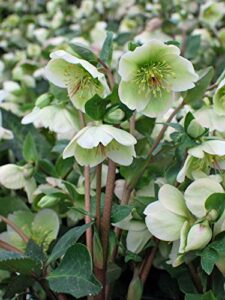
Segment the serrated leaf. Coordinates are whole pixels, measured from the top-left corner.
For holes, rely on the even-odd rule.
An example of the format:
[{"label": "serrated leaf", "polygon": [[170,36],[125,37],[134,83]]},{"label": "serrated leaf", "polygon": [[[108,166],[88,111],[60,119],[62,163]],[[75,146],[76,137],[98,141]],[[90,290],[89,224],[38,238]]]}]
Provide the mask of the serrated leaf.
[{"label": "serrated leaf", "polygon": [[95,65],[98,63],[98,59],[97,57],[92,51],[81,44],[75,43],[70,43],[70,47],[83,59],[86,60],[91,63]]},{"label": "serrated leaf", "polygon": [[187,92],[184,98],[185,102],[194,106],[196,106],[200,100],[201,100],[205,93],[207,88],[210,83],[212,79],[214,74],[214,70],[213,67],[209,67],[205,69],[199,71],[199,80],[195,83],[195,87],[187,91]]},{"label": "serrated leaf", "polygon": [[63,255],[65,254],[65,253],[68,249],[70,247],[78,241],[78,240],[84,233],[92,224],[93,223],[89,223],[78,227],[73,228],[66,232],[58,241],[55,245],[49,258],[48,259],[48,263],[49,263],[57,259]]},{"label": "serrated leaf", "polygon": [[186,47],[185,54],[184,56],[189,59],[195,58],[199,50],[201,41],[201,36],[199,35],[191,35],[193,36],[188,36],[186,42]]},{"label": "serrated leaf", "polygon": [[84,245],[80,244],[75,244],[69,248],[62,260],[62,261],[58,268],[51,272],[47,278],[51,289],[58,293],[66,293],[71,295],[77,298],[80,298],[89,295],[96,295],[100,292],[101,288],[101,284],[96,279],[92,272],[92,264],[91,257],[87,249]]},{"label": "serrated leaf", "polygon": [[85,111],[89,117],[90,117],[94,120],[102,120],[106,111],[106,107],[107,103],[104,99],[97,95],[94,95],[90,100],[86,102],[85,107]]},{"label": "serrated leaf", "polygon": [[27,256],[17,253],[1,250],[0,253],[0,269],[9,271],[10,272],[17,272],[23,274],[30,274],[33,272],[39,272],[40,268],[41,267],[39,262]]},{"label": "serrated leaf", "polygon": [[32,258],[33,259],[41,262],[45,260],[45,254],[43,253],[43,249],[32,240],[30,239],[28,242],[27,247],[25,253],[25,255]]},{"label": "serrated leaf", "polygon": [[100,59],[105,63],[109,65],[110,65],[112,57],[113,47],[113,33],[111,32],[107,32],[107,34],[106,38],[102,47],[102,49],[100,53]]}]

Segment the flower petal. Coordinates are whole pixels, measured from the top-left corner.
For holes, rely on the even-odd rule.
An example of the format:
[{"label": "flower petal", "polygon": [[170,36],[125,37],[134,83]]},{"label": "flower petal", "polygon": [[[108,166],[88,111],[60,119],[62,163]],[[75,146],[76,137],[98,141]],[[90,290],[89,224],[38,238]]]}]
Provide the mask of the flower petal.
[{"label": "flower petal", "polygon": [[137,143],[136,139],[129,133],[127,131],[108,125],[101,125],[101,128],[110,135],[120,144],[125,146],[129,146],[133,145]]},{"label": "flower petal", "polygon": [[118,143],[118,149],[116,150],[110,150],[107,154],[108,157],[115,162],[121,165],[126,166],[130,165],[132,163],[133,159],[136,155],[134,148],[134,146],[127,146],[119,145]]},{"label": "flower petal", "polygon": [[145,219],[146,224],[150,232],[156,237],[162,240],[167,241],[174,241],[179,239],[181,229],[185,220],[183,217],[176,215],[172,213],[166,209],[164,207],[159,201],[157,201],[148,205],[144,213],[146,214],[147,211],[147,215]]},{"label": "flower petal", "polygon": [[148,103],[150,98],[149,94],[146,93],[141,91],[138,85],[133,81],[125,82],[127,81],[121,81],[119,87],[119,91],[118,89],[120,100],[132,110],[136,110],[135,109],[139,112],[143,110],[146,106]]},{"label": "flower petal", "polygon": [[168,210],[173,213],[184,217],[188,216],[188,211],[186,207],[184,197],[182,193],[176,188],[171,185],[167,184],[165,184],[160,188],[158,196],[160,203]]},{"label": "flower petal", "polygon": [[206,178],[202,178],[195,181],[189,185],[184,194],[184,197],[186,201],[186,204],[190,211],[196,216],[200,218],[204,217],[206,215],[205,202],[210,195],[214,193],[223,193],[224,191],[222,187],[219,183],[212,179]]}]

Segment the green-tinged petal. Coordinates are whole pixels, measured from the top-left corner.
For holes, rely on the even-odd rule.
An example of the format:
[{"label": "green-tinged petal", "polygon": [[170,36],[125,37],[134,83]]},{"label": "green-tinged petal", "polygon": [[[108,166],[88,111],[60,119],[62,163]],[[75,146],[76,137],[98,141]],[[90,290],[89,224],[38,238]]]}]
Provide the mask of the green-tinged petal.
[{"label": "green-tinged petal", "polygon": [[215,264],[216,266],[223,275],[225,276],[225,254],[221,254],[220,253],[219,258],[216,262]]},{"label": "green-tinged petal", "polygon": [[101,125],[102,129],[110,135],[120,144],[125,146],[129,146],[133,145],[137,143],[136,139],[129,133],[124,130],[108,125]]},{"label": "green-tinged petal", "polygon": [[133,156],[134,158],[136,155],[134,148],[134,146],[125,146],[118,144],[117,150],[116,148],[114,151],[114,149],[107,151],[107,156],[112,160],[117,163],[121,165],[127,166],[131,164],[133,160]]},{"label": "green-tinged petal", "polygon": [[[132,252],[134,253],[138,253],[143,250],[143,248],[147,242],[148,242],[152,235],[151,234],[148,229],[147,229],[145,224],[139,221],[131,221],[131,225],[127,235],[126,241],[127,249]],[[140,223],[144,225],[141,229],[142,230],[135,230],[137,223]]]},{"label": "green-tinged petal", "polygon": [[191,155],[188,155],[182,168],[179,172],[177,176],[177,182],[182,183],[185,179],[185,178],[187,175],[189,169],[191,165],[193,159]]},{"label": "green-tinged petal", "polygon": [[91,64],[87,61],[74,56],[67,52],[62,50],[58,50],[50,54],[50,57],[54,60],[62,60],[67,63],[76,65],[78,64],[82,66],[85,69],[95,78],[99,78],[104,77],[104,75],[98,71],[96,67]]},{"label": "green-tinged petal", "polygon": [[20,189],[24,187],[25,185],[25,181],[23,173],[23,168],[13,164],[7,164],[5,165],[0,167],[0,184],[4,186],[9,189]]},{"label": "green-tinged petal", "polygon": [[176,215],[172,213],[166,209],[164,207],[159,201],[157,201],[148,205],[144,213],[147,215],[145,219],[146,224],[149,230],[153,235],[159,239],[166,241],[174,241],[179,239],[181,229],[185,220],[183,217]]},{"label": "green-tinged petal", "polygon": [[136,48],[135,50],[131,52],[131,51],[123,55],[120,60],[119,71],[120,76],[121,75],[122,79],[126,81],[130,80],[133,74],[134,74],[135,68],[134,64],[137,66],[147,64],[150,62],[156,62],[160,60],[164,60],[164,57],[169,54],[174,54],[179,55],[180,51],[178,47],[171,45],[167,45],[162,42],[158,40],[151,40],[148,42],[141,46]]},{"label": "green-tinged petal", "polygon": [[186,221],[183,225],[182,230],[181,228],[180,239],[179,253],[184,253],[185,251],[185,249],[187,241],[187,236],[190,229],[190,226],[188,222]]},{"label": "green-tinged petal", "polygon": [[49,61],[45,69],[45,77],[52,83],[57,86],[62,88],[66,88],[66,83],[65,70],[69,65],[70,64],[62,59],[60,59],[56,58]]},{"label": "green-tinged petal", "polygon": [[174,55],[169,55],[166,59],[170,65],[174,73],[174,76],[170,76],[172,77],[168,80],[170,86],[172,90],[176,92],[185,91],[194,87],[196,85],[194,84],[199,78],[199,76],[195,72],[192,63],[186,59],[182,57]]},{"label": "green-tinged petal", "polygon": [[202,150],[207,153],[213,155],[224,156],[225,154],[225,141],[217,140],[209,140],[211,141],[207,141],[202,144]]},{"label": "green-tinged petal", "polygon": [[223,115],[219,115],[215,112],[213,108],[202,108],[194,113],[194,115],[198,122],[203,126],[207,128],[211,131],[217,130],[219,132],[224,132],[225,130],[225,116]]},{"label": "green-tinged petal", "polygon": [[172,93],[167,91],[168,90],[165,90],[161,92],[161,95],[152,96],[151,94],[149,97],[149,101],[147,105],[141,112],[142,113],[147,116],[153,118],[155,118],[163,114],[168,111],[168,110],[171,106],[173,102],[173,98]]},{"label": "green-tinged petal", "polygon": [[192,213],[193,214],[198,217],[201,218],[205,216],[207,212],[205,208],[205,202],[210,195],[214,193],[223,193],[224,191],[222,187],[219,183],[212,179],[206,178],[202,178],[195,181],[191,184],[189,186],[186,190],[184,194],[185,201],[188,208]]},{"label": "green-tinged petal", "polygon": [[79,164],[82,166],[88,166],[93,167],[104,161],[104,160],[106,157],[105,153],[101,151],[101,150],[97,148],[89,149],[85,149],[76,144],[75,147],[74,155],[77,162]]},{"label": "green-tinged petal", "polygon": [[139,112],[143,110],[149,102],[150,96],[149,94],[145,92],[145,90],[142,91],[138,85],[133,81],[121,81],[119,87],[119,91],[118,89],[120,100],[132,110],[136,110],[135,109]]},{"label": "green-tinged petal", "polygon": [[160,188],[158,196],[160,203],[167,209],[171,212],[178,215],[185,217],[189,216],[188,215],[188,211],[186,207],[183,195],[179,190],[171,185],[167,184],[165,184]]},{"label": "green-tinged petal", "polygon": [[188,233],[187,239],[187,243],[185,248],[185,252],[190,251],[196,250],[200,250],[204,248],[210,241],[212,237],[212,231],[210,227],[208,222],[206,220],[206,222],[193,225]]},{"label": "green-tinged petal", "polygon": [[192,156],[200,159],[204,158],[204,153],[202,145],[200,145],[195,147],[194,147],[188,150],[188,154]]},{"label": "green-tinged petal", "polygon": [[113,137],[106,132],[104,131],[102,126],[91,126],[93,127],[88,127],[88,129],[81,135],[77,138],[77,144],[82,147],[88,149],[90,149],[96,147],[101,143],[104,146],[108,145],[113,139]]}]

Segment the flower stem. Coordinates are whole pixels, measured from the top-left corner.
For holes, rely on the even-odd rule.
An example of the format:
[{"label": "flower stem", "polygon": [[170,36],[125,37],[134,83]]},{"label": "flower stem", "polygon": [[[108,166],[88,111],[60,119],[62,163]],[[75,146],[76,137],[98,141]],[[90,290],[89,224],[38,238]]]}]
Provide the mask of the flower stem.
[{"label": "flower stem", "polygon": [[112,91],[114,87],[114,78],[111,70],[108,65],[103,62],[105,61],[103,61],[99,58],[98,57],[98,62],[103,66],[106,76],[107,76],[110,90]]},{"label": "flower stem", "polygon": [[14,223],[10,220],[6,218],[5,217],[0,215],[0,220],[11,227],[21,238],[26,244],[28,243],[29,239],[29,237]]},{"label": "flower stem", "polygon": [[158,244],[159,242],[157,239],[156,244],[153,248],[152,248],[147,256],[144,260],[140,269],[140,273],[139,275],[142,282],[144,287],[144,285],[147,279],[149,273],[151,269],[154,258],[158,248]]},{"label": "flower stem", "polygon": [[108,255],[108,245],[110,228],[111,221],[110,223],[111,217],[112,203],[114,190],[116,165],[113,161],[109,160],[108,169],[107,180],[105,196],[105,201],[102,219],[101,222],[101,235],[103,251],[103,261],[104,279],[103,283],[105,286],[106,278],[106,274]]},{"label": "flower stem", "polygon": [[[88,214],[85,217],[85,223],[87,224],[91,222],[90,211],[91,213],[91,208],[90,189],[90,168],[89,166],[85,166],[84,168],[85,186],[85,210]],[[86,231],[86,244],[89,251],[92,256],[93,243],[92,236],[92,229],[90,226]]]},{"label": "flower stem", "polygon": [[191,262],[186,266],[188,266],[192,279],[196,288],[199,293],[202,293],[203,292],[203,288],[200,277],[199,276],[199,275],[195,269],[192,263]]},{"label": "flower stem", "polygon": [[0,241],[0,248],[4,249],[5,250],[17,253],[23,254],[23,251],[13,246],[8,243],[1,240]]},{"label": "flower stem", "polygon": [[98,164],[96,168],[96,226],[98,230],[100,230],[101,214],[100,210],[101,202],[101,188],[102,170],[102,164]]}]

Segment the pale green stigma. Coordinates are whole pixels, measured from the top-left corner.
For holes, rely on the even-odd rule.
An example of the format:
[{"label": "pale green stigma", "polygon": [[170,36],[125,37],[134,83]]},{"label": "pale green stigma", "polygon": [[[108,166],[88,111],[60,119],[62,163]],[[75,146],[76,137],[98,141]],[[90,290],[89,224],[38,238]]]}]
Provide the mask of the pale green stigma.
[{"label": "pale green stigma", "polygon": [[134,79],[135,81],[139,86],[139,91],[140,93],[144,92],[148,94],[150,94],[155,97],[157,96],[161,96],[164,90],[168,91],[170,87],[169,81],[171,77],[175,78],[175,74],[169,64],[164,61],[160,62],[156,62],[148,64],[141,66],[137,72],[136,78]]}]

